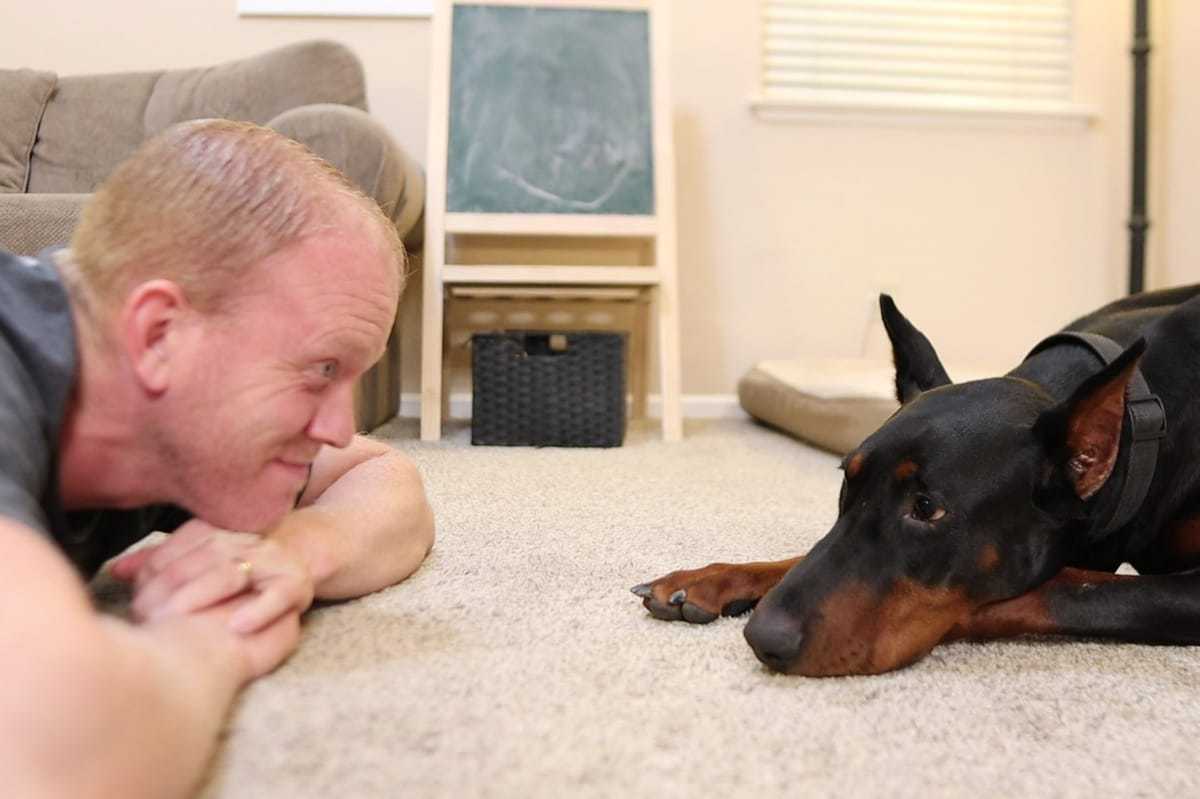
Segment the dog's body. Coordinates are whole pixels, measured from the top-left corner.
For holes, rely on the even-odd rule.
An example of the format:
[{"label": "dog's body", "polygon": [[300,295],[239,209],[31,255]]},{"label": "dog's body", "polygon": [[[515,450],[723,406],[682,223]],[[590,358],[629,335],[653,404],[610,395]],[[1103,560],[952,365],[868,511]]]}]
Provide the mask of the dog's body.
[{"label": "dog's body", "polygon": [[[1121,354],[1106,365],[1087,345],[1057,336],[1003,377],[953,385],[926,338],[882,296],[881,310],[893,347],[900,410],[846,458],[838,521],[807,556],[774,563],[720,564],[670,574],[633,590],[656,617],[702,623],[755,608],[744,634],[760,660],[777,671],[815,675],[884,672],[916,661],[942,640],[1048,633],[1103,636],[1131,641],[1200,644],[1200,570],[1200,519],[1200,285],[1134,296],[1106,306],[1064,328],[1114,340]],[[1134,468],[1126,393],[1139,371],[1165,410],[1166,429]],[[1139,575],[1113,574],[1124,561],[1133,564]]]}]

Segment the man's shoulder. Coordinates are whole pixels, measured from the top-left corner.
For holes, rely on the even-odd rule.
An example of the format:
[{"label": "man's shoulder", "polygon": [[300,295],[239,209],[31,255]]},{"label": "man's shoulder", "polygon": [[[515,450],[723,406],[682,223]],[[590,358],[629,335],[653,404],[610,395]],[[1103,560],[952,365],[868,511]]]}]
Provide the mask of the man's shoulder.
[{"label": "man's shoulder", "polygon": [[54,261],[65,248],[51,247],[34,256],[21,255],[0,249],[0,297],[18,297],[44,301],[48,299],[52,304],[61,304],[65,297],[65,292]]},{"label": "man's shoulder", "polygon": [[0,513],[35,528],[50,532],[45,503],[51,487],[57,440],[76,367],[74,330],[69,301],[53,267],[49,264],[50,252],[40,259],[31,259],[0,251]]},{"label": "man's shoulder", "polygon": [[69,296],[53,264],[56,250],[46,250],[35,259],[0,251],[0,334],[45,390],[59,388],[53,384],[73,379],[77,356],[74,323]]},{"label": "man's shoulder", "polygon": [[52,444],[47,439],[51,423],[46,402],[35,375],[29,365],[6,335],[0,335],[0,515],[12,518],[28,526],[49,532],[49,524],[42,500],[46,493],[53,459]]}]

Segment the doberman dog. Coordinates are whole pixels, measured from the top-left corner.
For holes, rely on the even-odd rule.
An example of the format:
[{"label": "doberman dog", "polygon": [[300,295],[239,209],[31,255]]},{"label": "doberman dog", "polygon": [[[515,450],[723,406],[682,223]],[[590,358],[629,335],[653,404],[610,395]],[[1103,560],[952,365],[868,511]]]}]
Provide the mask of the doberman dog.
[{"label": "doberman dog", "polygon": [[[761,662],[774,671],[813,676],[879,673],[912,664],[943,640],[1004,638],[1027,634],[1095,636],[1143,643],[1200,644],[1200,365],[1200,285],[1131,296],[1079,319],[1044,341],[1005,376],[953,385],[928,339],[882,294],[879,303],[894,357],[898,411],[844,459],[838,519],[804,558],[745,564],[714,563],[700,569],[677,571],[633,589],[653,616],[699,624],[754,609],[743,635]],[[1114,573],[1126,562],[1139,574]]]}]

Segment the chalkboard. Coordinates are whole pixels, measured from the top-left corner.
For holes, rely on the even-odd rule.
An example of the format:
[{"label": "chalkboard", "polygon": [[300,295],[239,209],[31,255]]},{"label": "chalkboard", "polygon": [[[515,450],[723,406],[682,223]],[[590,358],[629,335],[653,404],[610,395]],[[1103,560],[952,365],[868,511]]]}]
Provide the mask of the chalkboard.
[{"label": "chalkboard", "polygon": [[453,10],[446,206],[447,212],[474,213],[603,214],[651,215],[655,213],[649,27],[646,11],[573,9],[520,6],[457,5]]}]

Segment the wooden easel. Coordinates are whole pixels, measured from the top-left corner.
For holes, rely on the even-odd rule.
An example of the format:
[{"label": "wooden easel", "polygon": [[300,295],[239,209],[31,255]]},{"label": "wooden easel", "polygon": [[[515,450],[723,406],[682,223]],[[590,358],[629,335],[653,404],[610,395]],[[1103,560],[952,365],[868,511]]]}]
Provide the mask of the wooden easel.
[{"label": "wooden easel", "polygon": [[[424,250],[421,427],[422,440],[433,441],[440,439],[444,397],[445,309],[448,288],[459,286],[574,288],[629,287],[648,293],[653,301],[658,347],[663,439],[671,442],[682,438],[675,201],[675,176],[669,84],[669,0],[438,0],[433,19],[433,30],[425,243]],[[454,9],[458,5],[629,11],[645,12],[648,21],[653,163],[653,212],[645,215],[586,213],[447,213],[447,175],[450,123],[452,45]],[[447,237],[472,235],[636,238],[653,241],[653,266],[446,263]]]}]

